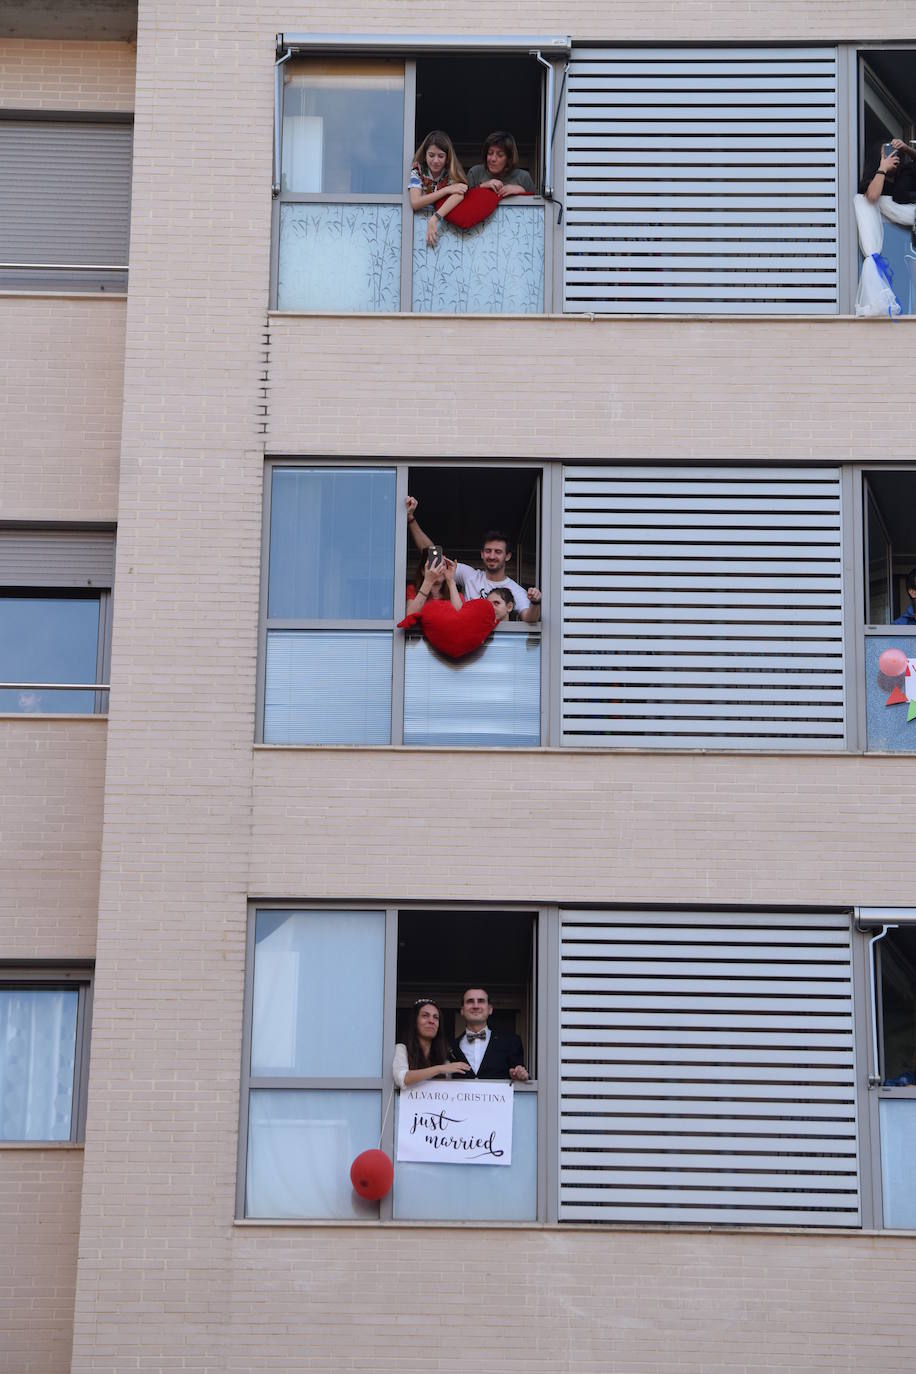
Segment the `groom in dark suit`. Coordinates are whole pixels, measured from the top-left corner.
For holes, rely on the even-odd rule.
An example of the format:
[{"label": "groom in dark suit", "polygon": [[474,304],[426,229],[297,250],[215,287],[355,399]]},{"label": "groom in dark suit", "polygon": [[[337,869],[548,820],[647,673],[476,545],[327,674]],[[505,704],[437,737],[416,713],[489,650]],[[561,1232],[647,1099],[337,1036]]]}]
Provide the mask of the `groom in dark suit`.
[{"label": "groom in dark suit", "polygon": [[450,1041],[453,1060],[468,1062],[474,1076],[479,1079],[511,1079],[517,1082],[528,1081],[529,1075],[523,1063],[523,1046],[517,1034],[500,1034],[491,1032],[487,1023],[493,1010],[486,990],[478,987],[469,987],[464,993],[461,1008],[466,1027],[465,1034]]}]

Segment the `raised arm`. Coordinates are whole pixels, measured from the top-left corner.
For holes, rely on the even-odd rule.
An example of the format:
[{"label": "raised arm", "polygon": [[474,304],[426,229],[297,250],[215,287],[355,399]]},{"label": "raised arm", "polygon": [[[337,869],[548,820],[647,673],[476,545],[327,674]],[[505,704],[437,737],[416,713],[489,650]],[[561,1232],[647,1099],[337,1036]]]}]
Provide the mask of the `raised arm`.
[{"label": "raised arm", "polygon": [[[873,203],[878,201],[885,192],[886,175],[896,170],[899,165],[899,156],[896,152],[886,157],[880,157],[878,168],[868,185],[865,192],[866,198]],[[895,146],[901,141],[895,140]],[[901,147],[905,146],[901,143]]]},{"label": "raised arm", "polygon": [[407,512],[407,518],[408,530],[413,541],[417,548],[422,551],[432,546],[435,541],[428,536],[419,526],[415,514],[418,504],[418,499],[409,495],[404,499]]},{"label": "raised arm", "polygon": [[421,585],[412,598],[407,602],[405,610],[405,617],[412,615],[420,611],[426,603],[433,591],[443,580],[445,576],[445,568],[440,566],[436,569],[426,568]]},{"label": "raised arm", "polygon": [[449,595],[449,599],[454,609],[460,610],[464,603],[456,585],[455,579],[455,575],[457,567],[455,560],[444,558],[445,579]]},{"label": "raised arm", "polygon": [[519,613],[519,620],[529,623],[536,623],[540,621],[541,617],[541,605],[542,595],[539,589],[535,587],[528,587],[527,592],[530,603],[529,607]]}]

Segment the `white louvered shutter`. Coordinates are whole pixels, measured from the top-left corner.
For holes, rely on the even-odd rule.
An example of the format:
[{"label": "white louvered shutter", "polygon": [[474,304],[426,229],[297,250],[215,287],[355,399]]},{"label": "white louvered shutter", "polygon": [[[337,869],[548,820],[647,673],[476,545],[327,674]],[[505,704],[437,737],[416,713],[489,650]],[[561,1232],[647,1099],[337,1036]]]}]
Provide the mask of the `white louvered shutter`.
[{"label": "white louvered shutter", "polygon": [[837,57],[833,48],[693,48],[575,49],[569,71],[566,167],[565,311],[601,313],[834,313],[838,310],[837,187]]},{"label": "white louvered shutter", "polygon": [[859,1225],[859,1208],[850,919],[843,915],[565,911],[561,929],[560,1221]]},{"label": "white louvered shutter", "polygon": [[838,469],[794,468],[577,466],[564,469],[563,489],[561,742],[566,745],[761,748],[843,748],[845,731],[843,596],[840,475]]}]

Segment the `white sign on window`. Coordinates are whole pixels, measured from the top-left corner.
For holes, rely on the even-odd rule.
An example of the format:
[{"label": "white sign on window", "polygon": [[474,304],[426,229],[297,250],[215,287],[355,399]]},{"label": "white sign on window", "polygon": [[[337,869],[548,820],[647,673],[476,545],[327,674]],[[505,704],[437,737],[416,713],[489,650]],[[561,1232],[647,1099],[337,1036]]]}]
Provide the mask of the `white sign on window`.
[{"label": "white sign on window", "polygon": [[397,1153],[397,1161],[497,1165],[510,1165],[512,1153],[513,1084],[499,1081],[444,1082],[431,1081],[403,1089],[400,1095]]}]

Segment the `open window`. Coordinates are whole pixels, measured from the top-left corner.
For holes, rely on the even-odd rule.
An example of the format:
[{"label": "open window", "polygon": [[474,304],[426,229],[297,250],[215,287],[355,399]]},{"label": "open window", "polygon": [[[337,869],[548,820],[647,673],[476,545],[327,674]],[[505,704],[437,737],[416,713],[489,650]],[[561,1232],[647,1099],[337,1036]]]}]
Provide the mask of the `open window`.
[{"label": "open window", "polygon": [[[539,1122],[536,1029],[545,965],[539,913],[533,910],[406,908],[344,909],[303,905],[264,905],[251,912],[248,941],[237,1214],[250,1218],[467,1220],[536,1220],[543,1208],[542,1150],[543,1123]],[[405,1043],[407,1019],[417,997],[434,997],[448,1017],[446,1035],[459,1036],[464,1028],[457,1011],[467,986],[484,986],[492,1003],[491,1032],[520,1036],[531,1080],[514,1087],[511,1165],[473,1168],[453,1163],[396,1163],[394,1191],[380,1203],[358,1198],[350,1184],[350,1164],[360,1152],[380,1145],[394,1158],[398,1107],[391,1067],[396,1043]]]},{"label": "open window", "polygon": [[415,627],[399,628],[420,555],[408,535],[405,502],[408,491],[417,497],[424,531],[451,556],[480,570],[481,538],[488,528],[502,529],[507,536],[508,578],[518,579],[523,594],[545,581],[541,540],[543,494],[541,468],[491,465],[313,464],[275,463],[268,466],[265,500],[269,532],[263,587],[259,716],[265,744],[389,744],[508,747],[537,746],[542,742],[542,624],[507,620],[483,630],[484,638],[457,659]]},{"label": "open window", "polygon": [[916,552],[916,470],[896,468],[870,471],[863,475],[863,507],[865,611],[864,645],[867,748],[875,751],[916,752]]},{"label": "open window", "polygon": [[880,1138],[881,1201],[884,1227],[916,1229],[916,1197],[912,1185],[912,1162],[916,1148],[916,910],[911,907],[859,908],[857,925],[867,938],[871,1008],[871,1063],[869,1075],[869,1111]]},{"label": "open window", "polygon": [[878,274],[863,275],[856,306],[857,314],[916,314],[916,252],[913,239],[916,202],[916,159],[902,154],[894,174],[878,178],[877,186],[881,193],[875,202],[867,200],[868,187],[874,188],[883,147],[896,138],[911,145],[916,123],[916,48],[869,48],[859,54],[858,127],[858,189],[862,198],[855,203],[861,254],[867,260],[878,254]]},{"label": "open window", "polygon": [[427,248],[425,236],[430,207],[414,213],[406,190],[413,153],[430,129],[441,128],[450,134],[466,171],[481,160],[481,144],[488,133],[509,130],[519,146],[519,165],[530,174],[538,192],[551,194],[544,182],[555,114],[556,64],[568,51],[568,40],[554,38],[426,39],[416,36],[278,35],[274,192],[275,196],[273,299],[280,310],[538,313],[545,309],[545,235],[548,223],[541,199],[529,196],[509,196],[489,219],[464,231],[446,223],[436,249]]},{"label": "open window", "polygon": [[415,147],[430,129],[442,129],[450,133],[465,171],[481,161],[482,141],[495,130],[511,130],[519,149],[519,165],[530,174],[537,188],[541,190],[543,159],[543,124],[542,111],[544,70],[530,54],[493,53],[485,54],[423,54],[416,59]]}]

